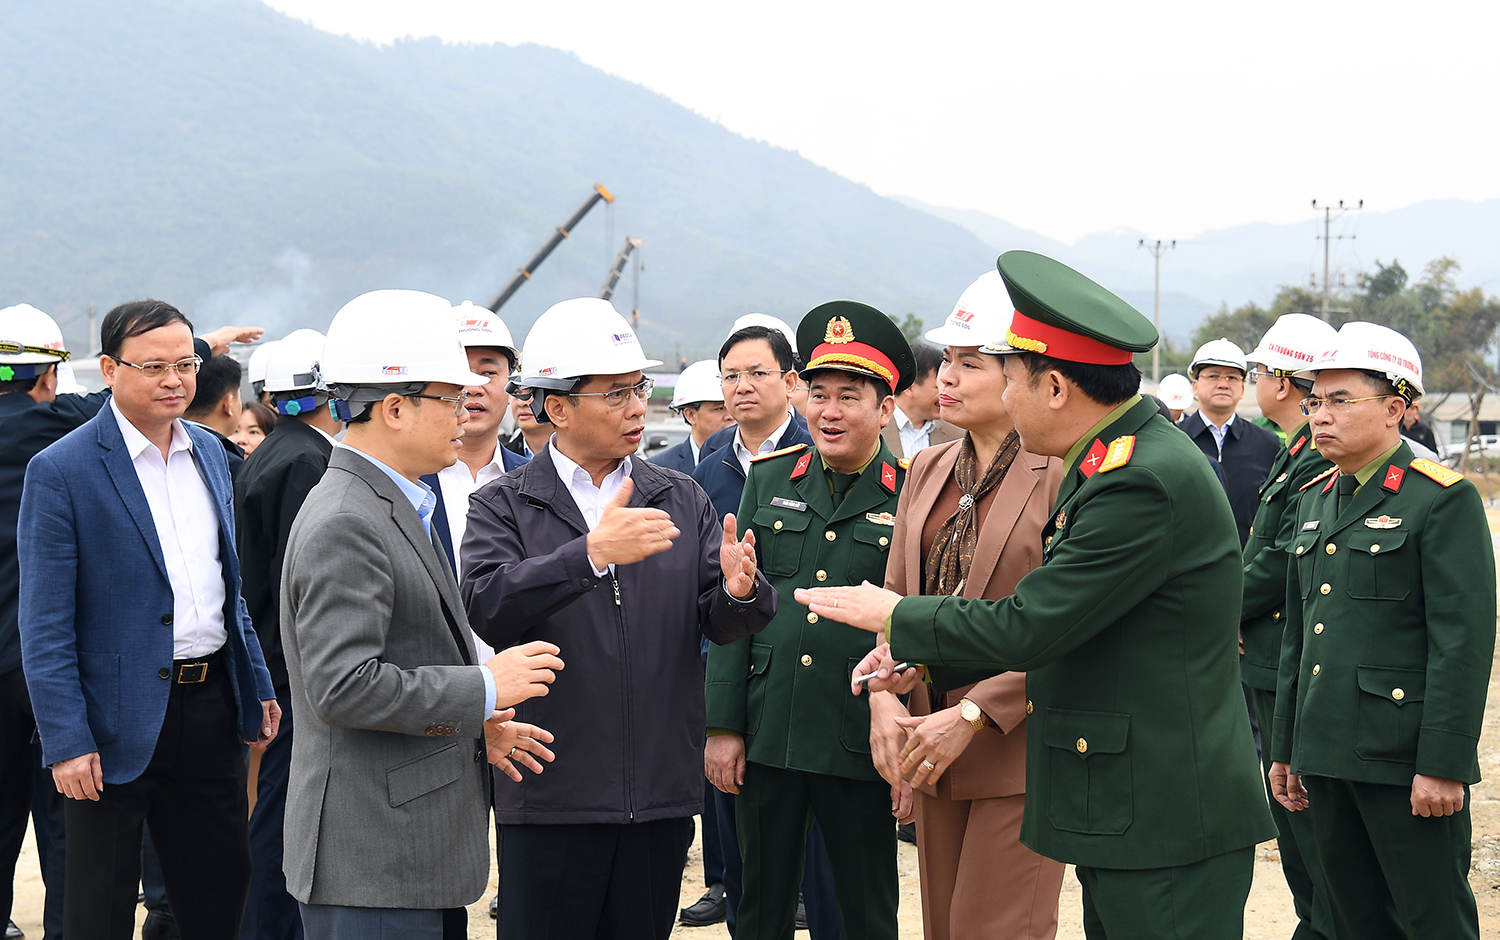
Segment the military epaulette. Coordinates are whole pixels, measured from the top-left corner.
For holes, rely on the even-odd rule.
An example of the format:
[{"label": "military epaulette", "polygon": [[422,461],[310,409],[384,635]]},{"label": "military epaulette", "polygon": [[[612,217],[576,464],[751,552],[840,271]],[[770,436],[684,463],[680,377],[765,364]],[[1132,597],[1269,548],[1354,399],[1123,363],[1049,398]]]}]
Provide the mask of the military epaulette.
[{"label": "military epaulette", "polygon": [[1133,435],[1118,437],[1109,445],[1104,459],[1097,472],[1103,473],[1128,464],[1133,454],[1133,449],[1136,439]]},{"label": "military epaulette", "polygon": [[910,470],[911,460],[903,457],[897,459],[898,466],[904,471]]},{"label": "military epaulette", "polygon": [[786,448],[779,449],[765,454],[753,456],[751,459],[752,464],[800,451],[808,447],[807,443],[799,443]]},{"label": "military epaulette", "polygon": [[1464,475],[1454,470],[1427,458],[1416,458],[1409,464],[1409,468],[1435,481],[1445,488],[1450,486],[1463,479]]},{"label": "military epaulette", "polygon": [[1323,481],[1339,471],[1336,466],[1330,468],[1307,482],[1299,488],[1299,492],[1307,490],[1316,484]]}]

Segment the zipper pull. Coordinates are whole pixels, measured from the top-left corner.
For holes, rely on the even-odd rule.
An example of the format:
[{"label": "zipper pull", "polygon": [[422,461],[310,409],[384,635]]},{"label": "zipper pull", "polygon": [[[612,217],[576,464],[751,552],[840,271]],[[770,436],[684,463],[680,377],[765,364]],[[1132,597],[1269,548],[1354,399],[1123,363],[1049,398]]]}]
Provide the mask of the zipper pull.
[{"label": "zipper pull", "polygon": [[619,584],[617,579],[612,577],[611,579],[613,588],[615,602],[618,607],[622,605]]}]

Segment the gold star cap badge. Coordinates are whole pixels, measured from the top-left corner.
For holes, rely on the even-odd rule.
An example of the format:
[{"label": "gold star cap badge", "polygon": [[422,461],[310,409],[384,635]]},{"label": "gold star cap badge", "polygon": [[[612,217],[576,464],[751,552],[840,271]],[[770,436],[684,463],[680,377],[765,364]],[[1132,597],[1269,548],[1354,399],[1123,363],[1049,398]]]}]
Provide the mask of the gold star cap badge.
[{"label": "gold star cap badge", "polygon": [[831,344],[844,344],[853,342],[855,338],[850,321],[845,317],[839,316],[829,320],[825,334],[824,341]]}]

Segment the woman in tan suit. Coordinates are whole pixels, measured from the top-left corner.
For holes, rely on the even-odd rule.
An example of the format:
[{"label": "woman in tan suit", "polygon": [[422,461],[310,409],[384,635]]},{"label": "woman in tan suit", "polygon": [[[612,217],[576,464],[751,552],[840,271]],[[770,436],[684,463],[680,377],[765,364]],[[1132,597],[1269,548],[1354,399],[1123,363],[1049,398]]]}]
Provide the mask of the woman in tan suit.
[{"label": "woman in tan suit", "polygon": [[[871,745],[876,766],[893,786],[905,777],[916,789],[914,804],[926,940],[981,938],[1054,938],[1064,864],[1038,855],[1019,843],[1025,788],[1025,675],[1007,672],[965,687],[941,688],[928,681],[914,685],[908,710],[890,691],[871,695]],[[909,471],[896,517],[885,587],[904,595],[943,593],[996,600],[1012,593],[1018,580],[1041,563],[1041,536],[1064,472],[1061,461],[1024,451],[1000,399],[1005,386],[998,357],[981,352],[979,343],[1002,340],[1012,307],[997,272],[991,271],[966,290],[945,325],[926,334],[927,339],[946,346],[939,382],[942,419],[967,431],[964,438],[923,450]]]}]

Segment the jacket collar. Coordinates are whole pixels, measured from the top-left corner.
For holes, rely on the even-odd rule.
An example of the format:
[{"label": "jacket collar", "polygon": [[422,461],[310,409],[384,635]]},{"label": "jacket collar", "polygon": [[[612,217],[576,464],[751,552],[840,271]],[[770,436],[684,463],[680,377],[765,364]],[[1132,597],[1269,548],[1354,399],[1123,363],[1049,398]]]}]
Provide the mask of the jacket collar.
[{"label": "jacket collar", "polygon": [[804,500],[817,510],[820,516],[832,523],[864,514],[887,503],[894,495],[880,483],[884,465],[895,468],[897,461],[882,438],[876,454],[847,492],[837,508],[833,507],[832,497],[820,457],[796,482],[795,487]]},{"label": "jacket collar", "polygon": [[[1154,401],[1148,398],[1142,398],[1118,417],[1091,436],[1083,440],[1082,459],[1088,459],[1088,453],[1096,441],[1105,447],[1118,437],[1136,434],[1152,417],[1160,417]],[[1092,477],[1085,477],[1078,465],[1068,467],[1054,506],[1061,506]]]},{"label": "jacket collar", "polygon": [[[1375,509],[1385,501],[1395,495],[1385,488],[1384,482],[1393,466],[1405,472],[1414,457],[1411,447],[1403,441],[1391,456],[1381,463],[1377,471],[1357,492],[1343,511],[1336,516],[1333,526],[1326,534],[1331,535],[1374,513]],[[1336,482],[1327,498],[1334,500],[1337,487]]]},{"label": "jacket collar", "polygon": [[[586,534],[589,530],[571,495],[563,485],[549,446],[520,468],[518,475],[518,495],[527,501],[544,505],[582,534]],[[632,459],[630,476],[635,488],[627,504],[630,507],[643,507],[657,501],[672,484],[672,479],[659,467],[643,459]]]}]

